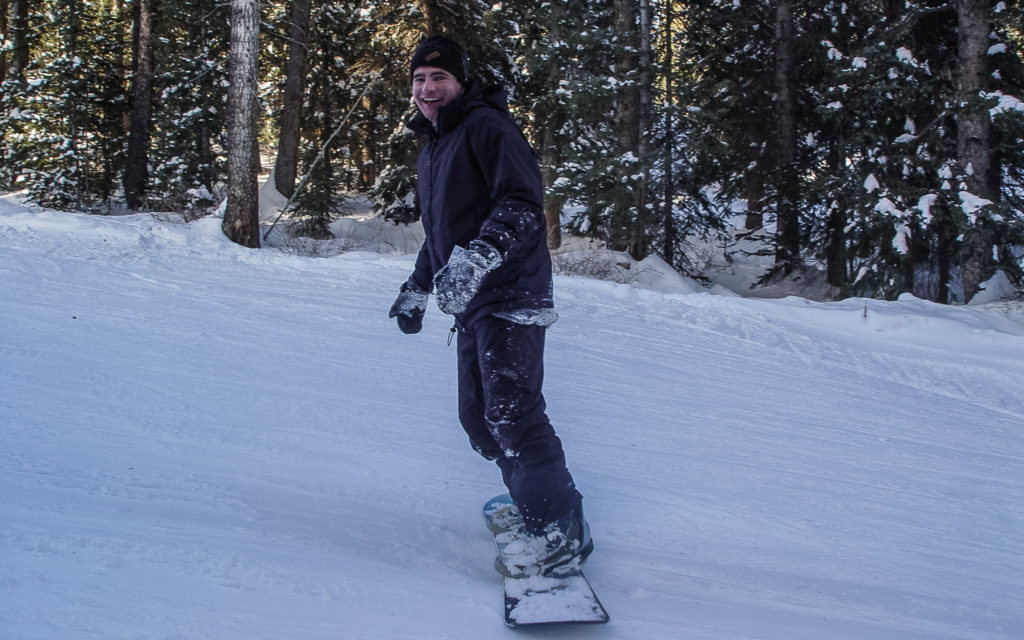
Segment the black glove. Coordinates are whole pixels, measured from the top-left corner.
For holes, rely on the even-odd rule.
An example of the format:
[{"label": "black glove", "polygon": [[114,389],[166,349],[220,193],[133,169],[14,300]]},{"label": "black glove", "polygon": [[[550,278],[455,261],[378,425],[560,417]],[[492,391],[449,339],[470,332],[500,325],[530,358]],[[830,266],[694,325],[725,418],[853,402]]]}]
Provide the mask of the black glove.
[{"label": "black glove", "polygon": [[486,275],[502,264],[503,259],[496,248],[483,240],[472,240],[468,249],[456,246],[449,259],[448,263],[435,275],[434,284],[436,288],[437,304],[442,311],[449,314],[458,314],[464,312],[473,298],[479,292],[481,284]]},{"label": "black glove", "polygon": [[404,334],[413,334],[421,332],[423,319],[426,309],[429,292],[422,291],[410,276],[408,281],[401,286],[400,292],[389,313],[389,318],[397,318],[398,327]]}]

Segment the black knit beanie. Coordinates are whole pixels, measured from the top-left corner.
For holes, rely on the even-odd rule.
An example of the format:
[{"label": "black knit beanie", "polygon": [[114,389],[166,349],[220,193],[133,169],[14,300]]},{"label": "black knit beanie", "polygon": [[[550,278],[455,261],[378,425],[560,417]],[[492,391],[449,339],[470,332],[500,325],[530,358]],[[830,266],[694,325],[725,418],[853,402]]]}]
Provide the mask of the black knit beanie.
[{"label": "black knit beanie", "polygon": [[434,35],[420,41],[410,63],[410,79],[417,68],[424,66],[437,67],[449,72],[462,85],[466,85],[469,79],[468,64],[468,57],[460,44],[454,40],[444,35]]}]

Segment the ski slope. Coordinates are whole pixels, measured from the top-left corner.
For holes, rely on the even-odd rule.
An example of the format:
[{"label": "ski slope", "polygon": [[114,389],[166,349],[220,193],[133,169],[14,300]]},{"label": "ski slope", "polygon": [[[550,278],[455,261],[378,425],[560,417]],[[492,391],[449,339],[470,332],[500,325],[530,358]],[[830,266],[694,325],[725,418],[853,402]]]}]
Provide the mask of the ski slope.
[{"label": "ski slope", "polygon": [[[386,316],[395,293],[412,268],[413,255],[354,252],[319,259],[279,250],[245,250],[224,240],[214,218],[183,225],[149,215],[99,217],[25,209],[0,199],[0,637],[10,640],[374,640],[502,638],[517,633],[503,628],[500,577],[492,570],[493,546],[478,509],[502,489],[496,469],[472,453],[455,417],[455,349],[445,345],[451,321],[431,305],[422,334],[405,337]],[[995,310],[937,305],[910,298],[896,302],[857,299],[831,303],[672,293],[576,277],[557,277],[558,322],[548,333],[546,392],[551,415],[584,498],[597,547],[586,572],[613,619],[607,626],[530,631],[530,637],[667,640],[1021,639],[1024,633],[1024,324]]]}]

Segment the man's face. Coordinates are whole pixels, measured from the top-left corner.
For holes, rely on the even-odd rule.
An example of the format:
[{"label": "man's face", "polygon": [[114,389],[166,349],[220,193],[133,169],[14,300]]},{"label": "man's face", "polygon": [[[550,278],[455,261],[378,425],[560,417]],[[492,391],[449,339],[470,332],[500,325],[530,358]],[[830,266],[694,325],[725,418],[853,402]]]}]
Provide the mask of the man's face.
[{"label": "man's face", "polygon": [[412,78],[412,95],[421,113],[432,122],[436,124],[438,110],[455,99],[463,92],[463,88],[453,75],[441,68],[428,66],[421,66],[414,71]]}]

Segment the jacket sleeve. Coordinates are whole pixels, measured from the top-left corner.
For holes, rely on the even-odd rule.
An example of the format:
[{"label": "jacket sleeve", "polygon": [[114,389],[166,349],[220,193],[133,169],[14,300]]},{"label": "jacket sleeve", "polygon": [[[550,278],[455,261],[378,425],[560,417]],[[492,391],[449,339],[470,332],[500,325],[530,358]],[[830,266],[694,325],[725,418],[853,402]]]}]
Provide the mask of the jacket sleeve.
[{"label": "jacket sleeve", "polygon": [[478,134],[472,138],[474,156],[486,183],[493,209],[483,223],[478,237],[496,247],[506,260],[531,250],[540,237],[542,243],[546,228],[543,207],[543,188],[537,160],[525,138],[508,116],[488,113]]},{"label": "jacket sleeve", "polygon": [[419,289],[430,294],[433,288],[433,271],[429,251],[425,241],[417,256],[414,270],[411,277],[414,282]]}]

